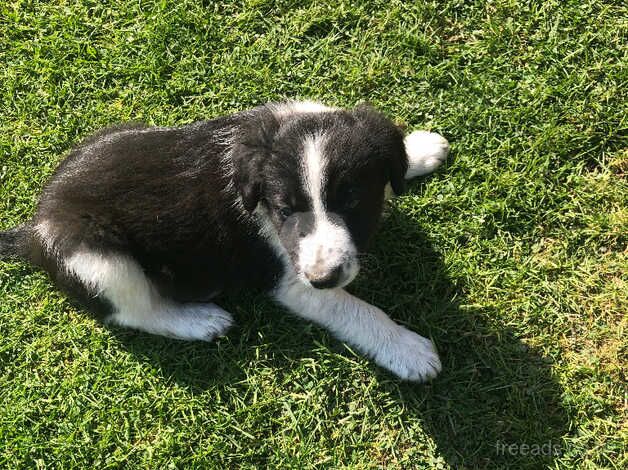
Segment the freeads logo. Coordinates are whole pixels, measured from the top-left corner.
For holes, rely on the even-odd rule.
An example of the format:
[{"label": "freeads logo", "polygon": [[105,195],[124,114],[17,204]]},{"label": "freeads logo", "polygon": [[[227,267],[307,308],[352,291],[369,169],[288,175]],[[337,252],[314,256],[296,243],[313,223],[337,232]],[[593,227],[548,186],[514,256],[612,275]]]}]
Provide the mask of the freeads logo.
[{"label": "freeads logo", "polygon": [[559,456],[562,454],[562,450],[561,446],[551,441],[542,444],[532,443],[534,444],[524,443],[507,443],[499,441],[496,444],[496,450],[498,455],[527,456]]}]

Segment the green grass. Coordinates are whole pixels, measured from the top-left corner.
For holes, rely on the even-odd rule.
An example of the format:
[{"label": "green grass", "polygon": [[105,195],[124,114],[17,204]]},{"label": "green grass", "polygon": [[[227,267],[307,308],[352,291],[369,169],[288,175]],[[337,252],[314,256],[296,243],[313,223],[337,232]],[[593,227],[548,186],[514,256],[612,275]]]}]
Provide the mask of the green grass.
[{"label": "green grass", "polygon": [[227,298],[222,304],[234,312],[238,324],[227,337],[209,345],[186,343],[101,326],[55,290],[45,275],[19,263],[0,263],[0,468],[252,468],[256,467],[447,468],[624,468],[628,465],[627,370],[627,242],[627,9],[618,1],[473,2],[461,1],[278,1],[22,1],[0,4],[0,228],[9,228],[30,216],[43,183],[72,144],[104,125],[135,119],[161,125],[183,124],[285,97],[317,98],[334,105],[351,106],[365,99],[408,127],[441,131],[452,141],[452,159],[434,176],[415,183],[408,194],[394,201],[361,275],[350,290],[437,343],[445,367],[439,378],[426,386],[402,383],[334,340],[324,330],[297,320],[261,297]]}]

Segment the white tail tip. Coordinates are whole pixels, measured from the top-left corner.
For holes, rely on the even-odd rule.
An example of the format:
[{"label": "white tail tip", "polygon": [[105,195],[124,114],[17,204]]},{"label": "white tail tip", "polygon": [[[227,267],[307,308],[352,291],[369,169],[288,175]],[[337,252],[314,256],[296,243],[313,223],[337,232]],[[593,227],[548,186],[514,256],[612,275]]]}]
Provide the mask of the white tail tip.
[{"label": "white tail tip", "polygon": [[415,177],[431,173],[443,164],[449,152],[449,143],[444,137],[436,133],[425,131],[415,131],[406,136],[404,140],[406,152],[408,157],[408,169],[404,179],[411,179]]}]

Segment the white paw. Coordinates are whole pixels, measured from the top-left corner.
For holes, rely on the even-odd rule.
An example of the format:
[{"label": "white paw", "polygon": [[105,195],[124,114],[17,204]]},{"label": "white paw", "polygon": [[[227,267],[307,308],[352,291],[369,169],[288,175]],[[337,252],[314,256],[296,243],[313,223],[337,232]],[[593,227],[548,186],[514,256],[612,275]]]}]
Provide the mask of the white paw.
[{"label": "white paw", "polygon": [[400,378],[404,380],[415,381],[426,381],[436,377],[441,370],[441,363],[437,353],[433,344],[430,340],[419,335],[403,327],[399,327],[398,334],[391,338],[390,342],[376,352],[374,359],[376,363],[392,372]]},{"label": "white paw", "polygon": [[404,179],[411,179],[417,176],[428,174],[434,171],[444,163],[449,151],[449,144],[447,140],[439,134],[426,131],[415,131],[406,136],[404,140],[407,156],[408,154],[408,169]]},{"label": "white paw", "polygon": [[214,304],[190,303],[181,305],[174,316],[171,331],[173,337],[186,340],[198,340],[211,342],[216,338],[225,334],[228,329],[232,326],[233,320],[232,315]]},{"label": "white paw", "polygon": [[213,304],[200,304],[191,303],[181,305],[172,313],[167,324],[168,335],[174,338],[183,339],[191,341],[212,341],[219,336],[223,336],[232,324],[233,326],[233,318],[230,313]]},{"label": "white paw", "polygon": [[158,335],[183,340],[190,340],[213,341],[216,337],[224,335],[233,323],[233,318],[229,313],[214,304],[208,303],[195,303],[179,304],[167,303],[152,310],[126,311],[120,311],[111,315],[106,319],[106,323],[112,323]]}]

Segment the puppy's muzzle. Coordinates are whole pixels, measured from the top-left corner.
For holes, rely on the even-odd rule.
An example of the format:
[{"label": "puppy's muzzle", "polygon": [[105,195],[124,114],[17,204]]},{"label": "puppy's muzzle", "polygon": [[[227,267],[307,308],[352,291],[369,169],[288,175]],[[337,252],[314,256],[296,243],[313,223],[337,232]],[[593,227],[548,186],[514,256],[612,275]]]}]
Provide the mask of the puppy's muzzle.
[{"label": "puppy's muzzle", "polygon": [[330,217],[323,220],[318,221],[313,231],[300,240],[298,262],[302,274],[313,287],[321,289],[340,287],[347,285],[355,278],[359,269],[355,247],[346,226],[339,217]]},{"label": "puppy's muzzle", "polygon": [[330,288],[337,287],[342,284],[342,281],[345,277],[345,268],[341,265],[329,272],[322,274],[314,272],[315,273],[305,273],[306,277],[312,286],[318,289],[325,289]]}]

